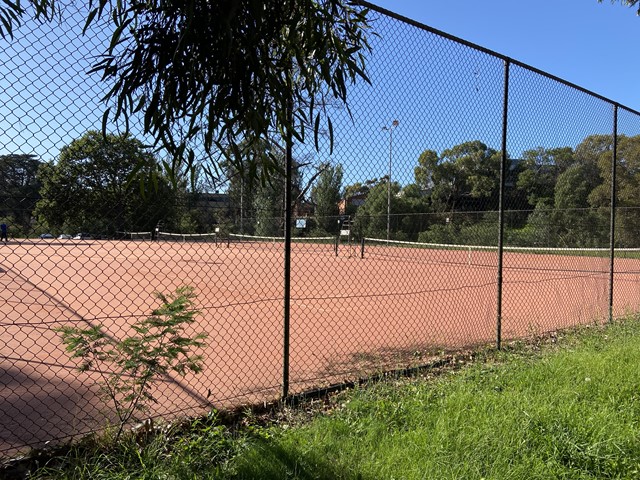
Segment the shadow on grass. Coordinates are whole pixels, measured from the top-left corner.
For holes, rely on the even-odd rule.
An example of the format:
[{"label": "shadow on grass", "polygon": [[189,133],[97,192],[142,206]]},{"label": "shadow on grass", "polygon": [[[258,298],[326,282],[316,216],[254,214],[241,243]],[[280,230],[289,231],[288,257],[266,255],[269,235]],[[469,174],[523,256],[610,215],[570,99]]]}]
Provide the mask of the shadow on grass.
[{"label": "shadow on grass", "polygon": [[271,480],[276,479],[316,480],[333,480],[338,479],[361,480],[373,480],[373,477],[366,476],[359,472],[354,472],[351,467],[347,469],[316,451],[304,452],[297,448],[285,447],[278,443],[269,439],[257,438],[252,441],[252,448],[236,459],[234,463],[235,474],[230,478],[239,479]]}]

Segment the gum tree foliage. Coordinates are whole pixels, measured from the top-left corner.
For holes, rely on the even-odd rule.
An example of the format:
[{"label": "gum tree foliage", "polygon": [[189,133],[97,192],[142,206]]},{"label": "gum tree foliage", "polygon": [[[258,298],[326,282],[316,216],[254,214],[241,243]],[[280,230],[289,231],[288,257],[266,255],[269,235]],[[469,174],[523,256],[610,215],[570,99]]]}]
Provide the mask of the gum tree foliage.
[{"label": "gum tree foliage", "polygon": [[0,156],[0,218],[12,226],[12,231],[14,235],[19,233],[28,234],[31,227],[30,222],[32,211],[39,197],[39,191],[40,185],[36,174],[41,163],[34,154],[7,154]]},{"label": "gum tree foliage", "polygon": [[240,164],[223,159],[221,165],[224,175],[227,180],[227,194],[229,198],[231,220],[239,233],[253,233],[256,216],[255,203],[256,190],[261,186],[266,186],[267,182],[259,184],[256,179],[262,177],[262,169],[263,157],[267,155],[268,143],[263,141],[250,142],[245,140],[238,145],[239,159]]},{"label": "gum tree foliage", "polygon": [[61,149],[60,156],[56,163],[43,163],[38,173],[38,178],[42,185],[40,193],[42,198],[37,203],[35,212],[42,224],[56,232],[64,230],[68,232],[85,231],[113,236],[122,231],[151,231],[160,220],[166,217],[173,203],[167,180],[157,174],[158,163],[153,155],[147,151],[139,140],[126,135],[104,135],[95,131],[91,131]]},{"label": "gum tree foliage", "polygon": [[352,229],[358,237],[364,236],[371,238],[385,238],[386,234],[388,214],[388,195],[390,191],[391,197],[390,209],[391,217],[390,229],[393,234],[393,238],[396,238],[397,228],[397,213],[403,211],[401,204],[401,200],[398,195],[401,189],[400,183],[392,181],[390,186],[388,182],[388,176],[384,176],[374,185],[372,185],[368,191],[366,199],[356,212]]},{"label": "gum tree foliage", "polygon": [[558,238],[557,243],[562,246],[577,246],[591,247],[598,246],[598,232],[608,233],[606,228],[597,228],[597,218],[594,209],[589,208],[589,197],[592,191],[597,187],[601,180],[593,164],[585,163],[577,163],[570,167],[558,177],[555,188],[555,211],[554,223],[558,231]]},{"label": "gum tree foliage", "polygon": [[[231,219],[235,226],[235,230],[242,233],[254,233],[258,235],[279,236],[283,235],[285,178],[284,174],[285,164],[284,149],[276,143],[259,140],[254,142],[243,141],[239,146],[239,154],[240,168],[235,162],[224,161],[222,165],[225,174],[228,179],[228,187],[227,191],[231,207]],[[300,194],[302,177],[299,162],[294,159],[292,167],[292,195],[294,199]],[[268,175],[264,171],[268,156],[275,161],[275,170]],[[251,172],[248,178],[242,173]],[[260,182],[252,179],[261,178]]]},{"label": "gum tree foliage", "polygon": [[[637,234],[640,223],[640,135],[631,137],[622,136],[618,139],[617,190],[617,210],[618,240],[622,246],[630,245],[637,246],[640,241]],[[611,176],[602,172],[601,176],[605,179],[603,184],[610,186]]]},{"label": "gum tree foliage", "polygon": [[46,21],[53,19],[55,12],[55,0],[28,0],[24,2],[17,0],[0,0],[0,37],[4,38],[8,36],[13,39],[13,28],[21,26],[21,20],[27,13],[25,6],[30,7],[33,11],[33,15],[37,20]]},{"label": "gum tree foliage", "polygon": [[[388,214],[390,212],[389,223],[392,238],[398,240],[416,240],[419,232],[427,228],[429,219],[423,215],[428,209],[427,199],[416,184],[410,184],[402,188],[399,183],[392,181],[389,186],[387,175],[376,184],[371,187],[363,204],[357,209],[352,229],[354,234],[359,237],[363,236],[373,238],[386,238]],[[390,211],[388,208],[389,193],[391,194],[390,201]]]},{"label": "gum tree foliage", "polygon": [[433,177],[434,171],[439,161],[437,152],[430,150],[425,150],[420,155],[418,159],[418,164],[414,169],[415,184],[425,193],[430,192],[434,185],[434,181]]},{"label": "gum tree foliage", "polygon": [[540,202],[549,205],[553,203],[554,189],[558,176],[564,172],[574,163],[573,150],[569,147],[547,149],[542,146],[534,149],[523,152],[521,160],[518,165],[519,172],[516,183],[517,188],[522,192],[530,206],[534,207]]},{"label": "gum tree foliage", "polygon": [[[369,51],[367,10],[348,0],[190,0],[182,2],[169,2],[162,0],[89,0],[85,29],[98,18],[109,18],[112,29],[110,44],[93,67],[111,87],[104,99],[107,105],[103,120],[103,131],[110,119],[126,124],[135,115],[142,114],[145,134],[153,134],[158,146],[172,155],[171,172],[183,171],[184,161],[190,166],[228,151],[233,153],[229,158],[241,172],[243,167],[238,146],[242,140],[267,140],[274,137],[304,142],[312,132],[317,147],[319,134],[325,127],[332,139],[333,128],[325,108],[328,102],[346,104],[348,86],[360,79],[368,81],[365,71],[365,56]],[[19,2],[0,0],[0,33],[8,35],[26,12]],[[57,0],[29,0],[39,18],[51,18],[59,9]],[[266,176],[279,169],[277,157],[265,156],[262,170]],[[208,171],[216,175],[217,165],[208,163]]]},{"label": "gum tree foliage", "polygon": [[[619,135],[617,145],[616,198],[616,241],[622,246],[637,246],[639,242],[637,232],[640,221],[640,136],[633,136]],[[601,222],[607,220],[609,215],[611,188],[611,170],[612,148],[611,136],[597,135],[588,138],[591,148],[595,153],[592,160],[597,166],[601,180],[598,186],[589,193],[589,204],[598,211]]]},{"label": "gum tree foliage", "polygon": [[428,227],[428,218],[424,215],[429,209],[428,199],[417,184],[409,184],[403,188],[398,182],[393,181],[389,184],[387,175],[374,182],[369,180],[367,183],[366,198],[361,206],[357,209],[352,226],[352,230],[356,237],[385,238],[386,234],[388,216],[390,212],[389,223],[392,239],[401,240],[416,240],[419,232]]},{"label": "gum tree foliage", "polygon": [[[611,196],[611,164],[613,157],[613,139],[611,135],[595,134],[586,137],[574,148],[569,147],[539,148],[525,151],[510,171],[507,214],[505,229],[505,237],[508,244],[572,247],[601,247],[609,245],[609,231]],[[476,187],[490,184],[487,173],[498,166],[492,161],[498,153],[490,156],[484,175],[478,175],[478,162],[470,161],[468,152],[476,152],[472,157],[479,159],[478,152],[485,149],[468,148],[475,142],[467,142],[444,152],[439,156],[431,150],[425,150],[418,159],[415,171],[416,183],[403,187],[403,192],[416,189],[429,191],[433,224],[419,234],[420,241],[462,243],[467,242],[493,244],[497,237],[493,187],[483,190]],[[619,135],[617,143],[616,218],[616,243],[627,248],[639,246],[637,226],[640,222],[640,136]],[[468,192],[449,204],[443,201],[457,198],[442,195],[456,190],[456,185],[463,185],[456,191]],[[475,185],[483,202],[474,205],[474,187],[468,180],[473,177],[480,179]],[[467,152],[464,156],[450,154],[445,152]],[[420,202],[419,197],[405,195],[405,200],[413,198]],[[442,205],[455,205],[454,209],[443,209]],[[450,222],[442,222],[445,213]],[[406,204],[406,212],[414,211]]]},{"label": "gum tree foliage", "polygon": [[343,169],[341,164],[334,165],[327,163],[323,163],[319,165],[320,173],[315,184],[311,190],[311,199],[315,206],[315,212],[319,228],[329,233],[337,233],[339,226],[337,220],[339,213],[339,204],[341,199],[343,174]]},{"label": "gum tree foliage", "polygon": [[431,150],[423,151],[418,160],[418,165],[414,171],[417,186],[422,189],[429,192],[434,212],[452,212],[458,210],[478,211],[495,208],[497,204],[501,155],[495,150],[476,140],[460,144],[444,151],[439,156]]},{"label": "gum tree foliage", "polygon": [[[284,151],[277,152],[271,151],[252,152],[252,155],[272,155],[276,162],[277,170],[270,174],[264,183],[254,184],[253,207],[255,214],[254,230],[256,235],[273,236],[284,236],[285,198],[285,177],[283,173],[285,162]],[[301,192],[302,177],[299,163],[294,158],[292,166],[292,199],[298,198]]]},{"label": "gum tree foliage", "polygon": [[[619,0],[619,1],[623,6],[634,7],[638,6],[637,12],[636,10],[637,15],[640,15],[640,0]],[[613,4],[617,3],[618,0],[611,0],[612,5]],[[602,3],[603,0],[597,0],[601,3]]]}]

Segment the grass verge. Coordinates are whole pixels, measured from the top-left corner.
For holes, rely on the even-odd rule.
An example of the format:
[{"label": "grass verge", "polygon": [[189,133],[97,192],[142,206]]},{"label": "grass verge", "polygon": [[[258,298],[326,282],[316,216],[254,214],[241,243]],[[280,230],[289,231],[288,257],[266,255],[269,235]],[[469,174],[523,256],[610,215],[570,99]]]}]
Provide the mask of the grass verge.
[{"label": "grass verge", "polygon": [[484,352],[470,363],[467,356],[459,358],[465,365],[436,376],[432,371],[410,378],[392,379],[336,395],[322,408],[302,408],[281,411],[270,424],[257,426],[250,417],[234,428],[222,426],[214,415],[168,431],[142,442],[133,435],[115,444],[97,441],[71,448],[64,457],[50,459],[32,478],[153,479],[472,479],[597,479],[640,478],[640,323],[633,319],[605,327],[582,328],[577,332],[562,335],[558,341],[535,344],[515,344],[501,352]]}]

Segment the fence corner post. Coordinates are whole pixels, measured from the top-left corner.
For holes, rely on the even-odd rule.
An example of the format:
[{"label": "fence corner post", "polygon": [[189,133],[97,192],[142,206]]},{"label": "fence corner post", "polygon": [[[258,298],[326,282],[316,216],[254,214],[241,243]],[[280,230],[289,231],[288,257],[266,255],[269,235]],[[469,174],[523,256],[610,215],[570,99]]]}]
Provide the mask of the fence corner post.
[{"label": "fence corner post", "polygon": [[504,224],[504,196],[506,177],[506,167],[508,159],[507,151],[508,111],[509,87],[509,76],[511,63],[509,59],[504,59],[504,80],[503,103],[502,133],[501,148],[502,152],[501,159],[498,216],[498,250],[497,273],[497,305],[496,328],[496,347],[499,351],[502,346],[502,318],[503,262]]},{"label": "fence corner post", "polygon": [[617,165],[617,151],[618,129],[618,105],[614,103],[613,120],[612,162],[611,170],[610,211],[610,255],[609,278],[609,305],[608,320],[610,324],[613,320],[613,314],[614,276],[615,246],[616,195]]}]

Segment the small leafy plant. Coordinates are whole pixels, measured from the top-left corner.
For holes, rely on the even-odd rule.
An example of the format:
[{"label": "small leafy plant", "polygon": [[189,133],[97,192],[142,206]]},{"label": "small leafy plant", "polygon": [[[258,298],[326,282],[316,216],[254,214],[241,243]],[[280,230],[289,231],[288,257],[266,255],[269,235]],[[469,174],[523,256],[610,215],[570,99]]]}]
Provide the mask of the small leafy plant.
[{"label": "small leafy plant", "polygon": [[192,287],[184,286],[167,296],[158,292],[154,293],[163,304],[147,318],[130,325],[135,334],[120,340],[104,332],[100,325],[85,329],[67,326],[56,329],[62,336],[62,341],[71,358],[81,358],[80,372],[95,369],[103,376],[100,388],[101,399],[113,403],[120,424],[116,439],[120,437],[125,426],[131,421],[140,421],[138,414],[148,412],[150,403],[157,402],[152,393],[152,385],[163,376],[173,372],[183,376],[189,371],[199,373],[202,369],[203,356],[191,354],[191,349],[205,347],[206,333],[199,333],[191,337],[184,334],[184,328],[194,322],[194,317],[201,312],[194,308],[195,293]]}]

